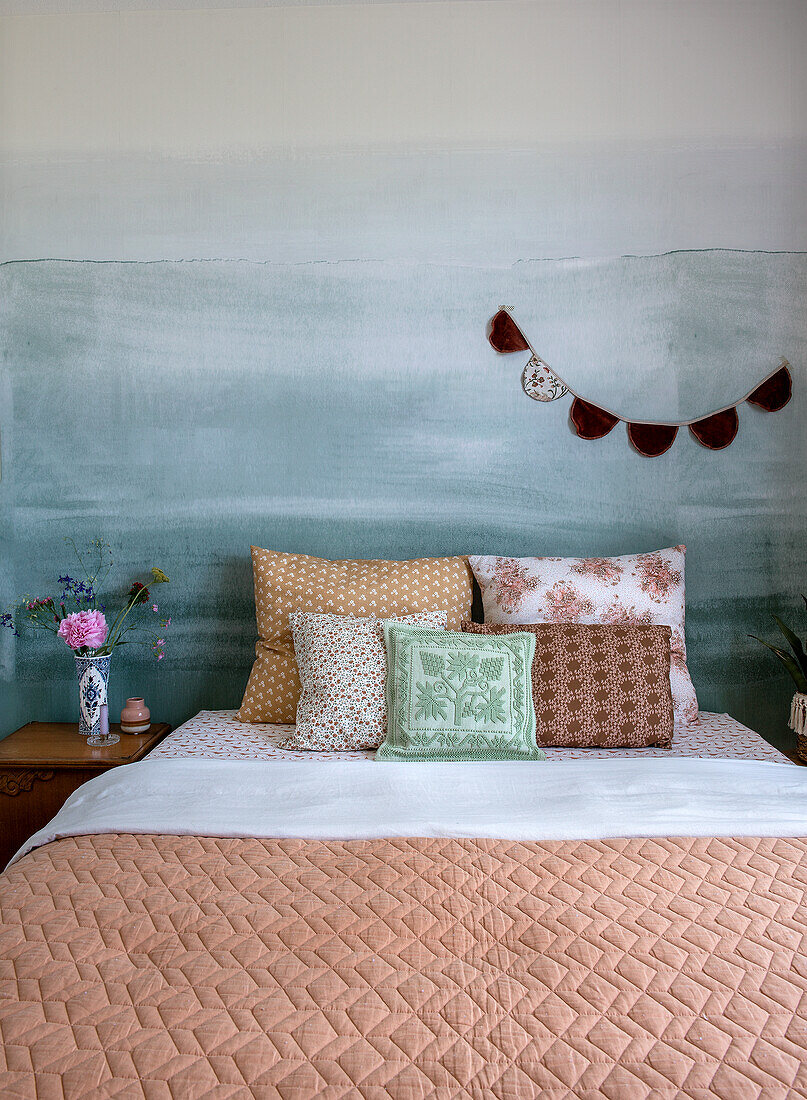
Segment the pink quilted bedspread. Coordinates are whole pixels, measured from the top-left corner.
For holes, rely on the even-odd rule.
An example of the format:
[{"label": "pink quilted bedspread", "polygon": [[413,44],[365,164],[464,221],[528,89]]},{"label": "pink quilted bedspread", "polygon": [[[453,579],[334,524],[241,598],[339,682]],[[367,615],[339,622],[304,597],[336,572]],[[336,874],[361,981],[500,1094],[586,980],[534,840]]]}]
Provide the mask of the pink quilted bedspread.
[{"label": "pink quilted bedspread", "polygon": [[414,839],[327,842],[101,834],[64,839],[31,852],[0,877],[0,1097],[283,1098],[553,1098],[715,1097],[739,1100],[807,1096],[807,839],[644,839],[515,843],[492,840]]}]

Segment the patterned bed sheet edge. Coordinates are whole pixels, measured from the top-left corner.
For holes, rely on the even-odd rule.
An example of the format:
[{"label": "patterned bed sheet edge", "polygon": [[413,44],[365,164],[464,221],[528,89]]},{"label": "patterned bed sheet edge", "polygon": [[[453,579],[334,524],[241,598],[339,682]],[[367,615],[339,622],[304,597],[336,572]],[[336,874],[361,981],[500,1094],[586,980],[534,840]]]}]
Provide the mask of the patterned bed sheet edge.
[{"label": "patterned bed sheet edge", "polygon": [[[149,754],[149,758],[208,757],[212,758],[310,761],[341,760],[373,761],[374,752],[361,750],[345,751],[294,751],[282,749],[280,745],[295,728],[289,725],[256,725],[235,721],[236,710],[202,710],[171,733]],[[699,724],[676,729],[672,748],[618,749],[572,749],[546,748],[547,761],[557,760],[626,757],[692,757],[755,760],[783,763],[792,761],[758,734],[727,714],[701,712]]]}]

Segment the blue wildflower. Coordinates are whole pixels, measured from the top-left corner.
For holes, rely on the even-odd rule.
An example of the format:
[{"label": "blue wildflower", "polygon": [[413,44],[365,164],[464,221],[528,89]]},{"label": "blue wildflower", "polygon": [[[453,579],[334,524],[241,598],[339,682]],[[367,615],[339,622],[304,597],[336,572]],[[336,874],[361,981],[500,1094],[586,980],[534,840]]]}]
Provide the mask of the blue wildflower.
[{"label": "blue wildflower", "polygon": [[7,612],[0,614],[0,626],[10,628],[15,636],[18,637],[20,636],[19,632],[16,628],[14,616],[12,613]]}]

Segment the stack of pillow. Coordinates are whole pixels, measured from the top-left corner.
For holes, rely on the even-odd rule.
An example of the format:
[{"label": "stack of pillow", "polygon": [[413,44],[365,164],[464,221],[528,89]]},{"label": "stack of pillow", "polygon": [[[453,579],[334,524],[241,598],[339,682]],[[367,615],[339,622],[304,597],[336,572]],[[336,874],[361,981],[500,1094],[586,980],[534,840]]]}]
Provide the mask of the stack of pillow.
[{"label": "stack of pillow", "polygon": [[[684,635],[684,546],[650,553],[610,558],[558,558],[450,557],[404,561],[331,561],[252,548],[259,639],[255,661],[238,717],[239,721],[297,725],[282,747],[301,750],[377,749],[378,760],[445,760],[544,759],[542,746],[637,747],[672,744],[674,725],[698,722],[697,697],[687,668]],[[474,578],[481,589],[485,623],[471,622]]]}]

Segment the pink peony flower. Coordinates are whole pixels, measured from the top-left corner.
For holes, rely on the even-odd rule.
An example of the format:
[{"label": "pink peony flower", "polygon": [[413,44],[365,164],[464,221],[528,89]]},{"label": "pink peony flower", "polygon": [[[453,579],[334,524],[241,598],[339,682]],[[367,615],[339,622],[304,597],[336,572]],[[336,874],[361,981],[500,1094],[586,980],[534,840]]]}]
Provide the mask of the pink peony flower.
[{"label": "pink peony flower", "polygon": [[98,648],[104,643],[107,633],[107,624],[104,616],[99,610],[75,612],[65,617],[59,624],[58,634],[72,650],[78,650],[85,647],[92,648]]}]

